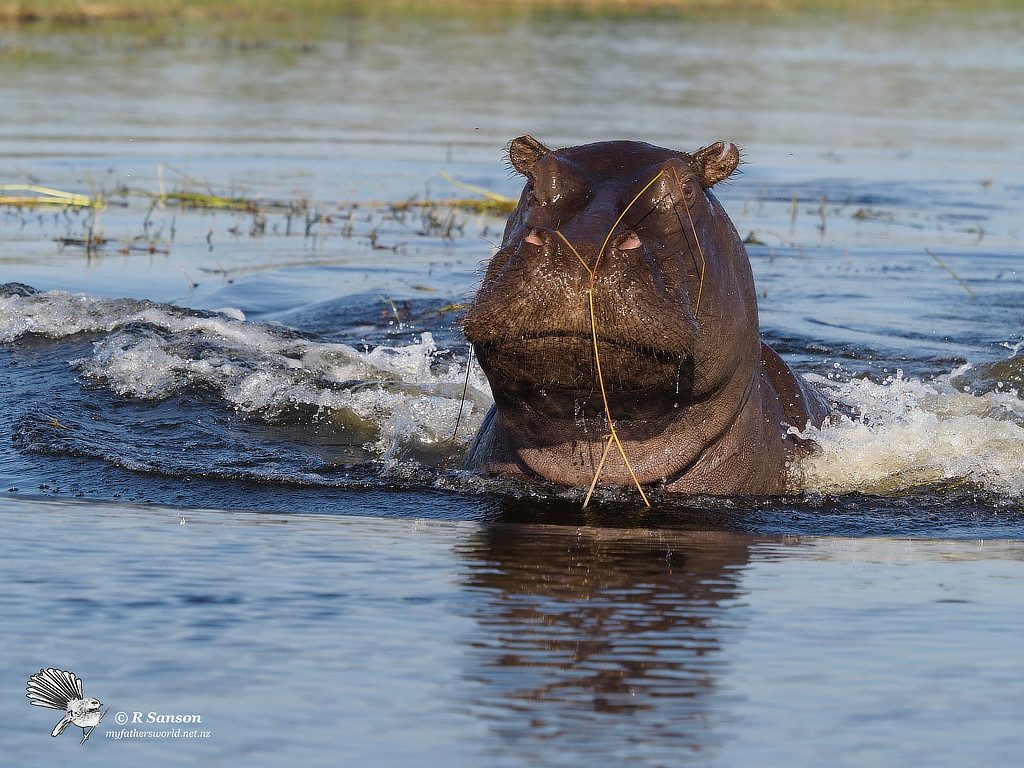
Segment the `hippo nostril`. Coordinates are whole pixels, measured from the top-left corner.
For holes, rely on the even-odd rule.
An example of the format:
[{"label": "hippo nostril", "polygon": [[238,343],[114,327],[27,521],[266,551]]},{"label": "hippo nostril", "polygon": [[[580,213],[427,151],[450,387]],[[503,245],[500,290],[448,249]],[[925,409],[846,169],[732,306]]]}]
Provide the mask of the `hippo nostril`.
[{"label": "hippo nostril", "polygon": [[615,247],[620,250],[632,250],[640,247],[642,243],[640,239],[634,231],[626,231],[619,236],[616,240]]},{"label": "hippo nostril", "polygon": [[540,230],[538,229],[532,229],[525,239],[526,242],[532,245],[541,246],[545,244],[545,240]]}]

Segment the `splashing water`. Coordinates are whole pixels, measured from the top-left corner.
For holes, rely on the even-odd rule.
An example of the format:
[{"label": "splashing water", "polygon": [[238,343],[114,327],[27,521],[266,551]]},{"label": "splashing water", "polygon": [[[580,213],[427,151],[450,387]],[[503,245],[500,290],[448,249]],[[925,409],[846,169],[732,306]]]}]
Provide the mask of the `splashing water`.
[{"label": "splashing water", "polygon": [[819,448],[795,466],[795,479],[804,490],[831,493],[851,492],[890,493],[925,485],[971,485],[992,494],[1017,498],[1024,496],[1024,402],[1015,390],[972,393],[963,390],[972,374],[983,377],[986,368],[966,366],[928,382],[904,377],[902,371],[880,383],[857,379],[829,388],[829,394],[846,412],[819,429],[809,428],[803,436],[814,440]]},{"label": "splashing water", "polygon": [[[281,325],[246,321],[238,310],[203,312],[132,299],[106,299],[63,292],[40,293],[8,287],[0,296],[0,343],[38,336],[58,342],[83,335],[96,336],[86,353],[68,360],[84,387],[104,389],[130,402],[154,403],[178,396],[203,399],[206,408],[227,409],[247,420],[286,430],[295,442],[324,442],[324,430],[355,449],[342,453],[351,461],[377,460],[399,469],[410,460],[436,466],[443,460],[459,409],[466,361],[437,348],[433,335],[425,330],[408,344],[360,350],[348,344],[322,341]],[[1008,359],[990,365],[967,365],[927,381],[896,374],[880,382],[856,378],[840,383],[821,378],[817,382],[838,406],[838,415],[820,429],[809,428],[803,435],[819,447],[792,467],[792,482],[801,491],[827,494],[858,493],[891,494],[928,486],[969,486],[1004,499],[1024,497],[1024,403],[1017,388],[1024,379],[1024,361],[1013,348]],[[473,368],[457,445],[462,450],[469,443],[492,400],[480,369]],[[149,461],[92,453],[120,464],[173,471],[165,458]],[[275,476],[269,467],[256,468],[257,476]],[[173,425],[167,442],[175,442]]]},{"label": "splashing water", "polygon": [[[395,459],[411,448],[433,454],[444,451],[453,431],[462,395],[466,364],[456,359],[441,360],[432,334],[424,331],[414,343],[399,347],[382,346],[362,351],[343,343],[317,341],[281,325],[246,322],[239,311],[201,312],[130,299],[105,299],[62,292],[40,293],[25,291],[0,296],[0,340],[7,343],[33,334],[57,341],[81,334],[99,335],[88,354],[69,361],[86,385],[103,387],[128,400],[161,401],[181,394],[211,398],[247,418],[294,429],[313,422],[347,433],[349,441],[361,442],[368,458]],[[472,436],[491,400],[485,378],[471,374],[460,444]]]}]

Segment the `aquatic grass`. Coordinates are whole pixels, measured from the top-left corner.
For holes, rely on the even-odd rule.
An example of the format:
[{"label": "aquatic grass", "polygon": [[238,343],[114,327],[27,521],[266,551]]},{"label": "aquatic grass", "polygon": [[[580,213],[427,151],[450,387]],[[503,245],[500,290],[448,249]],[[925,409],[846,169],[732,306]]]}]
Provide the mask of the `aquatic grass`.
[{"label": "aquatic grass", "polygon": [[54,206],[80,208],[102,208],[107,204],[100,198],[33,185],[0,185],[0,205],[19,207],[35,207]]},{"label": "aquatic grass", "polygon": [[[226,209],[252,212],[268,208],[290,210],[296,207],[296,202],[264,201],[258,198],[232,197],[221,196],[210,193],[190,192],[153,192],[125,187],[118,191],[124,196],[136,196],[153,198],[164,204],[176,204],[184,207]],[[79,208],[103,208],[108,202],[101,196],[94,197],[78,193],[73,193],[41,186],[10,184],[0,186],[0,205],[27,207],[61,206]]]},{"label": "aquatic grass", "polygon": [[[161,190],[154,192],[124,187],[121,191],[126,196],[136,195],[153,198],[166,205],[176,205],[187,208],[231,210],[248,213],[274,212],[294,215],[309,212],[311,208],[310,200],[303,198],[290,200],[240,196],[222,195],[209,191],[197,191],[183,190],[168,192],[163,190],[162,166],[159,173]],[[413,197],[399,201],[375,201],[339,203],[338,208],[350,207],[381,208],[401,213],[413,210],[427,211],[430,215],[442,208],[449,208],[484,214],[509,215],[518,201],[486,189],[458,181],[442,170],[439,174],[452,185],[481,196],[477,198],[420,199]],[[446,226],[435,219],[430,227],[433,233],[440,228],[451,232],[451,225]],[[313,218],[324,218],[318,212]]]},{"label": "aquatic grass", "polygon": [[[153,196],[164,204],[176,204],[182,207],[218,209],[238,211],[252,213],[262,210],[267,205],[256,198],[234,197],[228,197],[202,193],[188,192],[174,192],[170,193],[157,193]],[[289,204],[277,204],[271,203],[270,207],[289,207]],[[137,192],[148,197],[151,193]]]},{"label": "aquatic grass", "polygon": [[456,201],[456,205],[478,212],[482,212],[506,214],[511,214],[518,202],[516,199],[493,192],[484,188],[459,181],[443,170],[439,173],[445,180],[460,189],[482,196],[483,200],[472,199]]},{"label": "aquatic grass", "polygon": [[[383,243],[382,227],[392,220],[409,229],[401,214],[416,210],[421,224],[411,223],[411,231],[417,237],[438,237],[448,240],[464,237],[467,220],[457,212],[466,211],[483,216],[504,217],[511,209],[509,198],[452,180],[455,185],[473,191],[473,197],[418,200],[337,202],[323,207],[306,198],[274,199],[258,195],[219,192],[208,185],[181,174],[182,182],[174,189],[165,188],[163,164],[159,165],[156,189],[121,185],[109,190],[95,190],[90,193],[73,192],[35,184],[13,183],[0,185],[0,210],[10,210],[3,216],[42,224],[51,220],[57,229],[52,239],[60,249],[82,249],[88,258],[115,251],[125,256],[136,253],[169,255],[175,234],[177,214],[172,214],[168,234],[164,223],[154,231],[153,214],[162,210],[237,214],[237,219],[226,228],[233,237],[294,236],[309,238],[338,237],[363,240],[374,250],[405,253],[407,242]],[[139,208],[138,200],[148,201],[128,229],[113,238],[104,232],[100,220],[109,207],[130,209],[130,216]],[[206,239],[210,250],[214,249],[212,224]],[[43,219],[44,210],[53,211],[53,219]],[[64,227],[78,223],[77,230],[66,231]]]},{"label": "aquatic grass", "polygon": [[434,210],[445,207],[461,210],[473,213],[507,216],[515,209],[516,201],[505,199],[446,198],[438,199],[419,199],[414,197],[401,202],[375,202],[363,203],[369,207],[386,207],[397,213],[403,213],[412,210]]}]

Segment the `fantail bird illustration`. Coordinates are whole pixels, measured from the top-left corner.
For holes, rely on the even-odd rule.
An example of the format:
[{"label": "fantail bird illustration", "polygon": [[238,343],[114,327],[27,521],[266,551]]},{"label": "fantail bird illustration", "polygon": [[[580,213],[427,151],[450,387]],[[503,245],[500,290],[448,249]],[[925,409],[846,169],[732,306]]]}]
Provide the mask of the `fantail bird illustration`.
[{"label": "fantail bird illustration", "polygon": [[68,671],[48,668],[30,676],[27,682],[27,697],[31,699],[30,704],[64,711],[65,715],[52,730],[51,737],[57,737],[72,723],[83,729],[83,744],[92,730],[99,723],[105,713],[100,712],[101,702],[94,698],[83,697],[82,680],[73,673]]}]

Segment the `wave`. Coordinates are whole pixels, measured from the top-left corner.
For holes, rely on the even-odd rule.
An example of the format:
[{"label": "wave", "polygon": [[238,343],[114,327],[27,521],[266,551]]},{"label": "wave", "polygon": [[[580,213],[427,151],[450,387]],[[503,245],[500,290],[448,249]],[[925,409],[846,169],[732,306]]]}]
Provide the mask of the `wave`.
[{"label": "wave", "polygon": [[30,334],[58,340],[82,334],[100,335],[87,355],[69,361],[85,384],[104,387],[124,398],[156,402],[183,393],[199,393],[249,418],[278,426],[298,428],[311,422],[346,433],[346,442],[360,444],[370,458],[391,459],[413,450],[445,452],[461,409],[458,445],[464,447],[481,422],[491,402],[488,385],[479,370],[471,371],[463,400],[467,364],[438,349],[432,334],[424,331],[410,345],[358,349],[345,343],[320,341],[278,324],[249,322],[235,309],[205,312],[131,299],[109,299],[57,291],[46,293],[9,289],[0,293],[0,342],[10,342]]},{"label": "wave", "polygon": [[[993,365],[966,365],[929,381],[905,377],[901,371],[879,382],[863,379],[824,384],[829,397],[839,406],[837,415],[820,429],[809,428],[802,436],[813,440],[817,448],[794,467],[794,481],[802,490],[833,494],[853,492],[887,494],[922,486],[970,486],[994,495],[1015,498],[1024,497],[1024,401],[1013,385],[1024,371],[1024,360],[1016,358]],[[1010,378],[992,380],[992,372],[1002,369]]]},{"label": "wave", "polygon": [[[405,344],[358,348],[343,342],[327,341],[282,325],[247,321],[239,310],[198,311],[133,299],[107,299],[56,291],[42,294],[24,286],[0,286],[0,342],[7,344],[31,336],[60,340],[87,334],[87,353],[67,360],[85,388],[100,388],[132,403],[156,402],[186,396],[272,427],[272,434],[287,432],[291,445],[314,443],[350,446],[330,453],[323,463],[373,461],[393,476],[433,477],[415,469],[440,465],[448,453],[453,430],[462,410],[456,450],[464,451],[492,402],[486,379],[475,365],[469,372],[465,404],[466,354],[438,348],[430,330],[408,335]],[[1015,500],[1024,497],[1024,400],[1020,398],[1024,361],[1014,347],[1007,359],[994,363],[965,365],[928,381],[898,373],[883,380],[811,376],[837,405],[836,413],[824,427],[803,432],[817,447],[790,468],[794,487],[809,494],[895,494],[922,487],[964,487]],[[160,466],[173,473],[173,460],[154,443],[150,451],[161,458],[101,456],[122,466]],[[239,464],[227,439],[210,472],[237,475]],[[249,467],[246,471],[264,479],[270,467]],[[481,488],[479,481],[463,478],[467,490]],[[269,477],[287,480],[287,467]],[[116,441],[128,446],[133,440],[125,433]],[[174,427],[162,433],[174,441]],[[301,473],[304,483],[317,474]],[[88,442],[81,436],[77,450]]]}]

